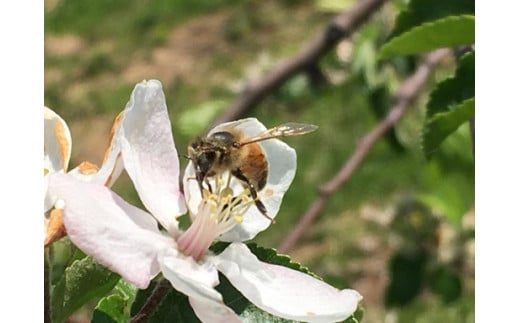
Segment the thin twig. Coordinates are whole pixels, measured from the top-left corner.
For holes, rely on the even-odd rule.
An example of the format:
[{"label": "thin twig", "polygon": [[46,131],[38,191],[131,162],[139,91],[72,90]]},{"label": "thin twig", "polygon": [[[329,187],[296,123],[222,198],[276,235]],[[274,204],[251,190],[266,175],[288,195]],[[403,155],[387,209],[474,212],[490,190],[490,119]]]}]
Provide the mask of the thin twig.
[{"label": "thin twig", "polygon": [[342,185],[348,180],[354,171],[362,162],[373,146],[405,113],[419,94],[426,82],[433,69],[449,51],[448,49],[439,49],[428,54],[421,65],[417,68],[416,72],[402,83],[394,98],[396,103],[391,109],[385,118],[380,122],[366,135],[359,141],[355,151],[347,161],[339,172],[328,182],[319,189],[319,196],[300,219],[295,228],[282,242],[279,246],[278,250],[282,253],[286,253],[295,246],[313,222],[314,222],[332,194]]},{"label": "thin twig", "polygon": [[342,38],[347,37],[372,15],[387,0],[363,0],[358,2],[353,8],[338,15],[334,18],[324,31],[306,45],[298,54],[284,61],[259,80],[248,85],[244,91],[229,108],[214,121],[210,128],[222,123],[235,120],[246,114],[248,110],[255,106],[265,97],[276,89],[287,80],[299,72],[316,71],[318,60],[338,43]]},{"label": "thin twig", "polygon": [[152,293],[149,297],[146,302],[136,315],[134,315],[130,321],[132,323],[140,323],[147,322],[150,316],[156,311],[158,306],[162,300],[167,294],[171,289],[172,287],[169,281],[165,279],[158,282]]}]

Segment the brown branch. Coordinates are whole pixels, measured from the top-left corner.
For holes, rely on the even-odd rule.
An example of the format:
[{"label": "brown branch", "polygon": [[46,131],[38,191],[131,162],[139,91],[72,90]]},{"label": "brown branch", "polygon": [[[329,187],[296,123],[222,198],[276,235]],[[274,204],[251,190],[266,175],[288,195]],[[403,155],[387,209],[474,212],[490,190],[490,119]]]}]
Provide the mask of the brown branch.
[{"label": "brown branch", "polygon": [[302,217],[292,232],[283,240],[278,249],[282,253],[286,253],[295,246],[313,222],[314,222],[332,194],[342,185],[348,180],[354,171],[362,162],[373,146],[405,113],[419,94],[426,82],[433,69],[449,51],[448,49],[440,49],[430,53],[426,56],[424,61],[417,69],[414,74],[405,80],[401,85],[394,97],[396,103],[391,109],[385,118],[379,123],[366,135],[359,141],[355,151],[339,172],[328,182],[319,189],[319,196]]},{"label": "brown branch", "polygon": [[163,279],[158,282],[152,293],[149,297],[146,302],[136,315],[134,315],[130,321],[130,323],[142,323],[147,322],[152,314],[156,311],[158,306],[163,299],[171,289],[172,287],[170,283],[167,279]]},{"label": "brown branch", "polygon": [[244,91],[229,108],[214,121],[211,127],[219,124],[237,119],[246,114],[248,110],[255,106],[265,97],[294,75],[300,72],[316,69],[318,59],[326,53],[338,43],[342,38],[347,37],[372,15],[386,0],[361,0],[355,7],[336,16],[324,31],[311,41],[296,55],[282,62],[262,78],[249,84]]}]

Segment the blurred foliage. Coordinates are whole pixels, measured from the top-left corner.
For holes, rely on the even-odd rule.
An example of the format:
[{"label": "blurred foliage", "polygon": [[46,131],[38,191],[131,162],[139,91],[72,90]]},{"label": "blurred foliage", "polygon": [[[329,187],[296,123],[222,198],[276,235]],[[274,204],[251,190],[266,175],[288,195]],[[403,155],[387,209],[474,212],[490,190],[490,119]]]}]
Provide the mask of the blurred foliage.
[{"label": "blurred foliage", "polygon": [[[126,104],[133,87],[143,76],[160,79],[163,83],[178,152],[184,154],[188,143],[205,129],[209,121],[230,105],[250,79],[257,78],[275,66],[276,62],[295,54],[313,35],[321,31],[337,11],[352,5],[353,1],[249,1],[245,0],[191,1],[124,1],[95,2],[64,0],[45,0],[45,103],[63,117],[71,128],[74,145],[71,165],[102,156],[108,134],[97,130],[104,120],[111,121]],[[441,136],[434,131],[435,151],[426,158],[421,148],[425,124],[474,97],[474,63],[465,55],[457,61],[447,59],[441,63],[424,92],[409,112],[373,149],[351,179],[332,196],[319,221],[291,255],[338,288],[354,287],[364,295],[364,322],[380,322],[393,316],[400,322],[474,322],[474,301],[472,255],[468,252],[474,240],[474,228],[469,220],[474,206],[475,170],[470,129],[465,121]],[[393,103],[393,95],[401,82],[414,71],[421,58],[417,55],[397,55],[380,60],[380,52],[385,43],[414,28],[449,16],[474,15],[474,1],[397,0],[388,3],[348,39],[344,40],[320,61],[320,67],[331,83],[314,88],[303,74],[292,78],[250,113],[269,127],[289,120],[320,125],[319,131],[304,137],[284,140],[298,151],[298,168],[295,180],[286,195],[275,225],[255,239],[258,244],[270,248],[279,244],[317,195],[317,187],[333,177],[356,147],[358,140],[383,118]],[[100,321],[109,317],[117,321],[118,314],[108,309],[133,304],[131,315],[144,303],[146,291],[136,292],[135,301],[116,286],[111,294],[86,301],[85,311]],[[85,256],[64,239],[53,246],[53,283],[75,261]],[[138,206],[142,205],[127,176],[123,175],[113,187],[125,199]],[[187,300],[174,291],[162,309],[176,311],[171,305]],[[170,66],[158,58],[168,54]]]}]

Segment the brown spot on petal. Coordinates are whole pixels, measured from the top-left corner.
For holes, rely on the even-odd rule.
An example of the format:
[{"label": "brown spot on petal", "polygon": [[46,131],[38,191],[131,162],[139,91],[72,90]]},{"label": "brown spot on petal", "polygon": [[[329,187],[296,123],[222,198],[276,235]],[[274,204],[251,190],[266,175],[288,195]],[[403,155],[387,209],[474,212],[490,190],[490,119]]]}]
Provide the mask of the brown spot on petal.
[{"label": "brown spot on petal", "polygon": [[56,120],[55,125],[55,131],[56,137],[60,151],[60,153],[63,165],[62,166],[66,172],[68,164],[69,160],[68,159],[70,155],[70,143],[67,135],[66,134],[66,130],[63,124],[63,123],[58,120]]},{"label": "brown spot on petal", "polygon": [[63,209],[55,209],[57,208],[51,210],[49,219],[46,230],[46,235],[44,243],[44,248],[48,247],[49,245],[67,235],[66,230],[63,223]]},{"label": "brown spot on petal", "polygon": [[266,197],[270,197],[272,196],[274,192],[273,191],[271,188],[269,188],[265,190],[264,194]]},{"label": "brown spot on petal", "polygon": [[80,173],[86,175],[90,175],[96,173],[99,169],[99,167],[95,164],[88,161],[84,161],[78,165],[78,169]]},{"label": "brown spot on petal", "polygon": [[112,126],[109,136],[108,144],[104,154],[103,160],[102,164],[104,164],[108,158],[112,144],[112,141],[116,132],[118,129],[122,119],[124,111],[121,111],[116,117]]},{"label": "brown spot on petal", "polygon": [[313,312],[309,311],[305,313],[307,314],[305,315],[312,316],[317,315]]},{"label": "brown spot on petal", "polygon": [[116,159],[114,163],[114,167],[113,167],[112,171],[106,180],[104,184],[105,186],[110,187],[112,183],[111,184],[112,180],[114,174],[118,168],[118,162],[120,161],[121,157],[121,152],[119,152],[116,157]]}]

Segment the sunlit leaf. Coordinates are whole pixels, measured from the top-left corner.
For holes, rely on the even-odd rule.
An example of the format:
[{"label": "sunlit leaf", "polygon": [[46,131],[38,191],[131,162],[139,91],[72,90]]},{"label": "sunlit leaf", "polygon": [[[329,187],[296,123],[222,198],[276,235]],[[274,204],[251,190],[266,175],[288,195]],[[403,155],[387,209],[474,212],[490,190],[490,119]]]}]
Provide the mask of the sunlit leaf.
[{"label": "sunlit leaf", "polygon": [[113,323],[111,322],[121,323],[128,322],[128,317],[125,313],[126,302],[121,295],[110,295],[100,300],[97,305],[93,314],[91,323]]},{"label": "sunlit leaf", "polygon": [[120,279],[113,290],[114,294],[102,298],[98,303],[95,309],[92,320],[93,323],[114,322],[122,323],[124,322],[128,322],[130,314],[130,305],[134,302],[137,292],[137,288],[122,279]]},{"label": "sunlit leaf", "polygon": [[463,15],[461,16],[449,16],[432,22],[428,22],[413,28],[393,38],[382,47],[380,53],[380,58],[386,58],[392,56],[413,54],[426,52],[437,48],[450,47],[458,45],[467,45],[475,43],[475,16]]}]

